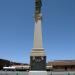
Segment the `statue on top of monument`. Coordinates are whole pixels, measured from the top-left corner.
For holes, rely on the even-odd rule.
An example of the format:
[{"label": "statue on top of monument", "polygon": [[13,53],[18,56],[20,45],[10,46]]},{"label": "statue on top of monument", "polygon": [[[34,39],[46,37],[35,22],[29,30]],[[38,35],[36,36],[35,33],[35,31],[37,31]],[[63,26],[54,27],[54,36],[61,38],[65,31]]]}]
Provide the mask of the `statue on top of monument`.
[{"label": "statue on top of monument", "polygon": [[35,13],[37,14],[41,13],[41,8],[42,4],[41,0],[35,0]]}]

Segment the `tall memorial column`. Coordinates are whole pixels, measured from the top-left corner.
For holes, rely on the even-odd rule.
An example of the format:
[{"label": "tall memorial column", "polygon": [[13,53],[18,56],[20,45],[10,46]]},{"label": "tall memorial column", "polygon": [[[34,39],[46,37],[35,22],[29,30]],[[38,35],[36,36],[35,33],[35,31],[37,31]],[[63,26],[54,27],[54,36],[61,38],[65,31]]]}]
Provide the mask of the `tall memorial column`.
[{"label": "tall memorial column", "polygon": [[31,52],[30,59],[30,64],[31,70],[42,70],[40,71],[45,70],[46,70],[46,57],[44,49],[42,46],[42,27],[41,29],[42,25],[42,16],[41,12],[42,2],[41,0],[35,0],[35,22],[34,35],[34,46]]},{"label": "tall memorial column", "polygon": [[34,46],[31,52],[30,57],[30,70],[29,75],[36,75],[38,74],[41,75],[39,74],[43,75],[47,75],[46,68],[46,57],[44,49],[42,45],[42,17],[41,10],[42,4],[42,0],[35,0],[35,22],[34,35]]}]

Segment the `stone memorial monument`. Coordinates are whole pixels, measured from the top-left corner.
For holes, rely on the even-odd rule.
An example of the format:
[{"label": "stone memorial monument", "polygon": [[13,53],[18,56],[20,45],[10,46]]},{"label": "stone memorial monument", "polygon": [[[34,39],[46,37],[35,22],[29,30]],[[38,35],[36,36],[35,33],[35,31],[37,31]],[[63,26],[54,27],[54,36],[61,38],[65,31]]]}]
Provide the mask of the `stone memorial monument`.
[{"label": "stone memorial monument", "polygon": [[35,23],[34,36],[34,46],[31,52],[30,57],[30,68],[29,75],[39,75],[37,74],[42,75],[47,75],[46,68],[46,57],[44,49],[42,46],[42,27],[41,29],[42,22],[41,24],[42,18],[41,9],[42,5],[42,1],[40,0],[35,0]]}]

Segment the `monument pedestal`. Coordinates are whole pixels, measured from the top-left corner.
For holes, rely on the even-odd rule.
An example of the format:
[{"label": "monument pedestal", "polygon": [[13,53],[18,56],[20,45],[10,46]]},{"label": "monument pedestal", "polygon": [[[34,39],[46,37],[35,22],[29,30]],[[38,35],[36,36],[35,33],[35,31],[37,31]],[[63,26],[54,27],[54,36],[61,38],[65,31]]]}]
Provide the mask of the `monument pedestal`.
[{"label": "monument pedestal", "polygon": [[47,71],[29,71],[29,75],[47,75]]},{"label": "monument pedestal", "polygon": [[46,71],[46,58],[45,54],[44,49],[33,49],[30,56],[30,63],[31,71]]}]

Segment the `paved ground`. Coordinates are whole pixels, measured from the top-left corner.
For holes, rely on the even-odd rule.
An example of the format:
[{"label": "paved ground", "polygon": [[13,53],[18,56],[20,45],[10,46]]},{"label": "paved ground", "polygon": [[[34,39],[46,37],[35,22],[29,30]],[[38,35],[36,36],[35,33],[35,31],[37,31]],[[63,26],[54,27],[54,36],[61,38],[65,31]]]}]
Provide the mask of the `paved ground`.
[{"label": "paved ground", "polygon": [[[28,72],[24,72],[14,71],[0,71],[0,75],[28,75]],[[73,72],[48,72],[48,75],[75,75],[75,71],[71,71]]]}]

